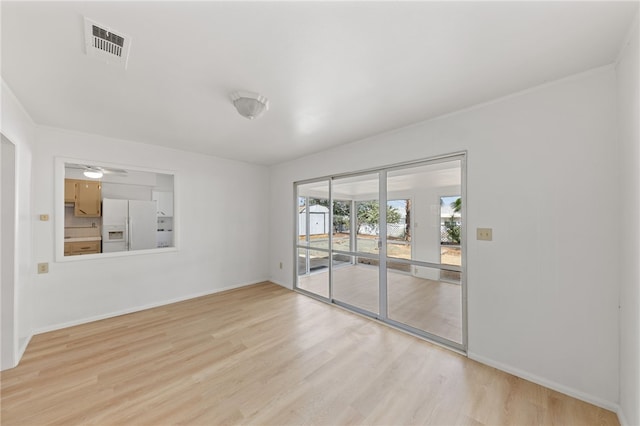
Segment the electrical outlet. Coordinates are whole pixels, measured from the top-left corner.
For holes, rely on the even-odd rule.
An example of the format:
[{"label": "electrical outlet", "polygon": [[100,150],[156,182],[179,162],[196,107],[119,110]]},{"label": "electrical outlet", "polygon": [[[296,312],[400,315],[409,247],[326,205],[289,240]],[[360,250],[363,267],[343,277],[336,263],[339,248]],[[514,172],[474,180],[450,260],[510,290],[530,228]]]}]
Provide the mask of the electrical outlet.
[{"label": "electrical outlet", "polygon": [[492,241],[492,228],[477,228],[477,240],[490,241]]},{"label": "electrical outlet", "polygon": [[49,272],[49,270],[48,263],[38,263],[38,274],[44,274]]},{"label": "electrical outlet", "polygon": [[49,215],[47,214],[42,214],[38,217],[40,217],[40,221],[48,221],[49,219]]}]

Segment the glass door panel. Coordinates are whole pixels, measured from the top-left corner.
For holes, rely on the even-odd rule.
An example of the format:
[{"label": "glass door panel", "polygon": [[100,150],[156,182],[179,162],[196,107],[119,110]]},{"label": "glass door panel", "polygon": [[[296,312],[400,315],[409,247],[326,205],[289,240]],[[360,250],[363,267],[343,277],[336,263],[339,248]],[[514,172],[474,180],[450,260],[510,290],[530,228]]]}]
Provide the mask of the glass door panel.
[{"label": "glass door panel", "polygon": [[[454,195],[452,196],[442,196],[440,200],[441,212],[441,238],[440,261],[442,264],[458,266],[462,266],[461,259],[461,219],[462,199],[460,195]],[[461,278],[461,273],[456,271],[440,270],[440,278],[445,281],[459,283]]]},{"label": "glass door panel", "polygon": [[298,224],[297,228],[298,232],[298,244],[305,246],[315,247],[328,250],[329,233],[331,228],[330,224],[329,203],[329,181],[321,181],[308,184],[299,185],[297,197],[298,201]]},{"label": "glass door panel", "polygon": [[333,231],[332,246],[334,250],[347,251],[353,251],[352,236],[352,227],[353,227],[351,214],[353,201],[347,200],[337,200],[333,199]]},{"label": "glass door panel", "polygon": [[327,298],[329,297],[329,276],[328,272],[329,260],[329,254],[323,251],[298,248],[298,288],[302,289],[321,296]]},{"label": "glass door panel", "polygon": [[[463,344],[463,295],[461,281],[461,250],[462,200],[462,160],[456,159],[391,170],[387,173],[387,271],[387,313],[390,320],[407,325],[412,328],[458,344]],[[446,245],[446,258],[443,252]]]},{"label": "glass door panel", "polygon": [[379,271],[376,260],[374,265],[369,265],[365,259],[356,257],[353,263],[345,255],[339,254],[333,256],[333,298],[338,301],[342,302],[368,312],[375,314],[379,314]]},{"label": "glass door panel", "polygon": [[407,198],[399,199],[388,200],[387,205],[387,256],[390,257],[405,259],[412,259],[411,230],[411,212],[412,200]]},{"label": "glass door panel", "polygon": [[372,314],[379,314],[379,222],[379,173],[369,174],[333,179],[331,187],[333,202],[333,225],[334,229],[332,279],[332,296],[335,301],[344,303]]},{"label": "glass door panel", "polygon": [[[442,195],[461,194],[461,185],[462,173],[460,159],[442,162],[404,168],[388,171],[387,176],[387,189],[388,209],[393,208],[392,220],[388,220],[387,239],[388,256],[439,264],[441,259],[441,229],[449,218],[452,208],[443,209],[440,203],[449,202],[448,197],[446,201]],[[410,242],[412,249],[409,257],[407,251],[398,252],[393,250],[393,245],[399,241]],[[462,216],[460,211],[455,214],[455,221],[457,225],[457,241],[459,245]]]},{"label": "glass door panel", "polygon": [[356,227],[356,242],[355,251],[363,253],[379,254],[379,203],[377,198],[360,201],[355,202],[356,218],[357,222]]},{"label": "glass door panel", "polygon": [[[432,268],[423,268],[419,274],[406,272],[389,264],[387,268],[388,310],[388,317],[393,320],[407,325],[411,327],[457,343],[462,344],[462,294],[460,285],[438,280],[440,270]],[[435,279],[427,278],[429,276]]]},{"label": "glass door panel", "polygon": [[297,254],[297,276],[296,287],[329,299],[329,270],[330,262],[329,239],[331,227],[330,223],[329,198],[329,180],[324,180],[316,182],[298,185],[296,194],[297,202],[296,250]]}]

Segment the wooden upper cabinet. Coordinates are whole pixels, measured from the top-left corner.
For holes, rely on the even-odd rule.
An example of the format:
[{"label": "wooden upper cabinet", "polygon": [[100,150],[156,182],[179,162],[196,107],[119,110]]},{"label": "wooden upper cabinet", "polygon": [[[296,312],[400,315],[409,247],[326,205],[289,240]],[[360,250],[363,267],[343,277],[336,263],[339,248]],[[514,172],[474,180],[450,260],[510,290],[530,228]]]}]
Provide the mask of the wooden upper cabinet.
[{"label": "wooden upper cabinet", "polygon": [[76,189],[76,184],[78,181],[74,179],[65,179],[64,196],[64,202],[67,203],[75,203]]},{"label": "wooden upper cabinet", "polygon": [[101,217],[101,182],[80,180],[76,180],[76,187],[74,215],[84,217]]}]

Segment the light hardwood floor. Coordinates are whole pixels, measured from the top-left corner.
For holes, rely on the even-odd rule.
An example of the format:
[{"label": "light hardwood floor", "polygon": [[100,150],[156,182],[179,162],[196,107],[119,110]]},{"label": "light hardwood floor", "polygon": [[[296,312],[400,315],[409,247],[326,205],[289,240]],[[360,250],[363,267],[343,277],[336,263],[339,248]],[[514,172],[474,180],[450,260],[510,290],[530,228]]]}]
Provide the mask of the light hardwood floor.
[{"label": "light hardwood floor", "polygon": [[613,425],[618,424],[615,414],[475,362],[457,354],[391,328],[269,283],[262,284],[35,336],[18,367],[1,373],[2,425],[87,424],[108,425],[147,424],[151,425],[182,424],[207,425],[230,424],[281,425],[290,424],[342,424],[397,425],[405,424],[464,425]]}]

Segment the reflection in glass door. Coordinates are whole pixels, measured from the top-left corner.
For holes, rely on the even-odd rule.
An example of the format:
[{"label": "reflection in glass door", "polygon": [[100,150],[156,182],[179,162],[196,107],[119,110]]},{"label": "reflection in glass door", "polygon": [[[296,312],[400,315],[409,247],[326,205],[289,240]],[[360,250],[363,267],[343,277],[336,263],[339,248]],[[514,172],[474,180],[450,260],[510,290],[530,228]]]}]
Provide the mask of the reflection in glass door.
[{"label": "reflection in glass door", "polygon": [[332,177],[316,181],[296,184],[297,207],[296,248],[298,264],[296,279],[296,288],[342,306],[460,350],[466,350],[466,301],[464,264],[465,218],[464,153],[443,158],[390,167],[357,174]]}]

